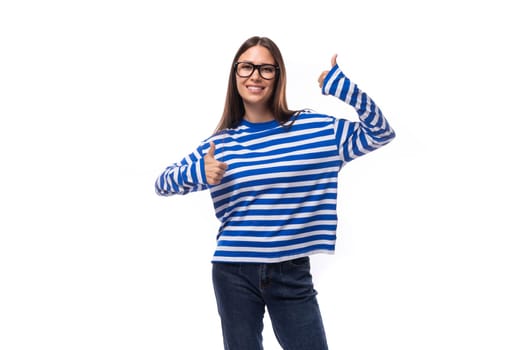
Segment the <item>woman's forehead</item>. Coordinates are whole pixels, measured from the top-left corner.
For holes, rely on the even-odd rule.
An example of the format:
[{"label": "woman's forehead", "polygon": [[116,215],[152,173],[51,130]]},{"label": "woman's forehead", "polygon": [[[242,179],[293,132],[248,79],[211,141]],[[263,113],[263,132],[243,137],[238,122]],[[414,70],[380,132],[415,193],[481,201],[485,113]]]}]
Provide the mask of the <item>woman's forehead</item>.
[{"label": "woman's forehead", "polygon": [[243,52],[239,57],[239,61],[246,61],[251,62],[257,64],[263,63],[267,63],[274,64],[275,62],[273,57],[270,51],[265,47],[258,45],[250,48]]}]

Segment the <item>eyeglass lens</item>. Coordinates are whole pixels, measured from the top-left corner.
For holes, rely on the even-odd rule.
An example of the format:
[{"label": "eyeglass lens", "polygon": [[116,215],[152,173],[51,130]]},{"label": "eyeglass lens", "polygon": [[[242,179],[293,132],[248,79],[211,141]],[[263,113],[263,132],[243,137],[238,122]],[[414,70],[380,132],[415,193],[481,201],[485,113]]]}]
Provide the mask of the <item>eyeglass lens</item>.
[{"label": "eyeglass lens", "polygon": [[238,62],[236,70],[237,74],[241,77],[250,77],[253,73],[256,67],[260,76],[265,79],[271,79],[275,77],[276,71],[276,66],[269,64],[255,65],[251,63],[247,62]]}]

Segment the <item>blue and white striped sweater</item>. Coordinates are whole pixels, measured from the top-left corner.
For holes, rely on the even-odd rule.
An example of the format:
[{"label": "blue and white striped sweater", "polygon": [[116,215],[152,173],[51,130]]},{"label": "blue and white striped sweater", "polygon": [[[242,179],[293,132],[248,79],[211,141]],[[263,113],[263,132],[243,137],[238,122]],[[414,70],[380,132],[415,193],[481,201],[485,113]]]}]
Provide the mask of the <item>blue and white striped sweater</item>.
[{"label": "blue and white striped sweater", "polygon": [[[162,196],[187,193],[209,188],[217,217],[221,223],[217,237],[217,246],[212,262],[258,262],[267,263],[283,261],[317,253],[333,253],[335,249],[337,218],[336,206],[338,173],[346,163],[386,144],[396,135],[374,102],[341,72],[336,64],[325,78],[323,93],[335,96],[356,109],[360,121],[356,122],[305,111],[283,126],[276,121],[256,124],[244,121],[235,129],[228,129],[203,141],[199,148],[181,161],[166,168],[156,181],[156,192]],[[204,167],[204,156],[208,151],[211,140],[216,144],[215,158],[228,164],[228,169],[220,184],[213,186],[207,184]]]}]

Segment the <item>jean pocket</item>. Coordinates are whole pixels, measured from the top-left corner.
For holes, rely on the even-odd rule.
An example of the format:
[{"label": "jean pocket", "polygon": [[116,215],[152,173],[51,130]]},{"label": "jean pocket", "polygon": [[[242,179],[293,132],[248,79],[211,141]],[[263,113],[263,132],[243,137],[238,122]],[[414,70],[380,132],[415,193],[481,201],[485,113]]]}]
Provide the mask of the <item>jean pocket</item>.
[{"label": "jean pocket", "polygon": [[286,264],[292,267],[309,267],[310,265],[310,260],[308,256],[304,256],[306,257],[302,257],[287,261]]}]

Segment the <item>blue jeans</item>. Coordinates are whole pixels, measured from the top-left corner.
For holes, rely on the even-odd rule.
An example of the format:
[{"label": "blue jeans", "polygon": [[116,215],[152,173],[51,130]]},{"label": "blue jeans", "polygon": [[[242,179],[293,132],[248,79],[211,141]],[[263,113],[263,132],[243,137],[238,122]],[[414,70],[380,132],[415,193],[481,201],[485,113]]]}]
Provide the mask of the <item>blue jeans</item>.
[{"label": "blue jeans", "polygon": [[328,350],[324,328],[310,272],[310,261],[308,257],[304,257],[280,263],[263,264],[245,263],[213,263],[213,284],[222,327],[224,350],[263,350],[262,340],[263,320],[266,307],[269,313],[273,330],[280,345],[286,350]]}]

